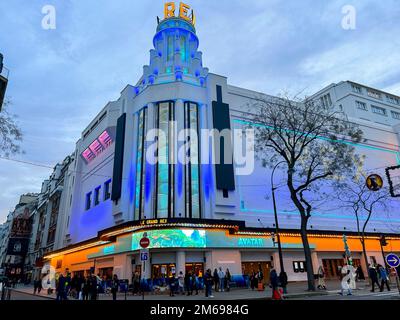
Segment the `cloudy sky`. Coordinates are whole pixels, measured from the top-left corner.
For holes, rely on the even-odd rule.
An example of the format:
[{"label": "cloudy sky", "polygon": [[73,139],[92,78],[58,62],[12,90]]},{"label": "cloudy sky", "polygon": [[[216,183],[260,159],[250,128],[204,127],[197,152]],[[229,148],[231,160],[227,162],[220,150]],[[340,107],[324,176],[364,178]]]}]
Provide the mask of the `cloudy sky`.
[{"label": "cloudy sky", "polygon": [[[116,99],[126,84],[134,84],[141,75],[143,64],[147,64],[156,26],[156,16],[163,16],[163,0],[1,0],[0,23],[0,51],[5,55],[5,64],[10,71],[7,95],[12,101],[10,111],[18,116],[18,122],[24,133],[23,154],[12,158],[52,167],[74,150],[75,143],[88,123],[108,101]],[[351,80],[389,91],[400,95],[400,7],[397,0],[367,1],[335,0],[186,0],[196,11],[198,33],[205,66],[212,72],[227,76],[229,83],[275,95],[283,91],[312,93],[333,82]],[[9,210],[13,209],[22,193],[40,191],[41,182],[50,175],[51,169],[0,159],[0,222],[4,221]],[[56,8],[56,30],[42,29],[42,7],[51,4]],[[356,30],[344,30],[341,23],[343,18],[342,7],[351,4],[356,10]]]}]

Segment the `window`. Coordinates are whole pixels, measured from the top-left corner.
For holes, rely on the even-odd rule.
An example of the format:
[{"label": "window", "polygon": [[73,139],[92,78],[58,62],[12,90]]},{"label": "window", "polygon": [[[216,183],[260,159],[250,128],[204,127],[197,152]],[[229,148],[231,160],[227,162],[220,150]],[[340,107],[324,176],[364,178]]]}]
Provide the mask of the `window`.
[{"label": "window", "polygon": [[167,60],[169,61],[173,61],[174,55],[174,36],[170,35],[169,37],[168,35],[167,52]]},{"label": "window", "polygon": [[166,218],[171,217],[174,210],[174,172],[175,167],[173,158],[174,154],[174,130],[170,130],[170,122],[174,120],[174,102],[162,102],[157,104],[157,117],[156,121],[158,129],[164,133],[163,136],[158,136],[158,145],[157,156],[158,160],[156,170],[157,171],[156,178],[157,179],[156,188],[157,192],[156,197],[156,218]]},{"label": "window", "polygon": [[321,104],[325,107],[327,107],[332,106],[332,102],[330,94],[329,93],[325,95],[320,98],[321,102]]},{"label": "window", "polygon": [[293,269],[295,273],[303,273],[307,271],[306,268],[306,262],[304,261],[293,261]]},{"label": "window", "polygon": [[353,92],[360,94],[362,94],[362,88],[360,86],[353,84],[352,83],[352,88]]},{"label": "window", "polygon": [[111,198],[110,185],[111,187],[111,179],[107,181],[104,184],[104,201],[105,201]]},{"label": "window", "polygon": [[186,153],[185,166],[185,217],[190,218],[200,218],[200,180],[199,153],[198,130],[198,104],[190,102],[185,102],[184,107],[184,114],[186,134],[186,140],[185,144],[188,145],[188,149]]},{"label": "window", "polygon": [[381,94],[378,92],[371,89],[368,89],[368,96],[369,96],[376,99],[381,99]]},{"label": "window", "polygon": [[100,202],[100,191],[101,187],[100,186],[95,189],[94,204],[96,207]]},{"label": "window", "polygon": [[85,209],[88,210],[91,208],[91,200],[92,192],[90,192],[86,194],[86,200]]},{"label": "window", "polygon": [[395,104],[399,105],[400,103],[400,99],[396,97],[388,95],[386,95],[386,97],[388,101],[389,102],[393,104]]},{"label": "window", "polygon": [[356,104],[357,108],[365,111],[369,110],[367,108],[367,107],[366,103],[358,101],[356,101]]},{"label": "window", "polygon": [[146,152],[145,143],[146,128],[147,108],[144,108],[139,112],[137,141],[136,164],[136,175],[135,198],[135,208],[134,210],[135,220],[140,220],[144,215],[144,201],[145,169],[144,171],[145,163],[145,156]]},{"label": "window", "polygon": [[372,105],[371,108],[373,112],[378,114],[386,116],[387,114],[387,113],[386,109],[376,106]]},{"label": "window", "polygon": [[395,120],[396,119],[400,120],[400,112],[392,111],[391,112],[392,116]]}]

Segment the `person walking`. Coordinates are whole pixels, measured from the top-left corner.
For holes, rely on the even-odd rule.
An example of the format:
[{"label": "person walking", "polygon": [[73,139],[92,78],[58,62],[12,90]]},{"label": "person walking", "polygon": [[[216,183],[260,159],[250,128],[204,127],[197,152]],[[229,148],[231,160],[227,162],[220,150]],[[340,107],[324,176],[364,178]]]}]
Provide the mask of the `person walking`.
[{"label": "person walking", "polygon": [[365,278],[361,265],[359,265],[356,270],[356,281],[365,280]]},{"label": "person walking", "polygon": [[371,264],[369,267],[369,275],[371,282],[372,287],[371,292],[375,292],[375,283],[380,289],[380,284],[379,284],[377,271],[375,267]]},{"label": "person walking", "polygon": [[93,274],[92,274],[89,281],[89,288],[90,300],[97,300],[98,288],[97,277]]},{"label": "person walking", "polygon": [[66,300],[66,291],[65,293],[66,285],[66,279],[63,274],[60,274],[59,279],[58,277],[57,289],[56,287],[57,293],[56,300],[59,301]]},{"label": "person walking", "polygon": [[219,286],[219,280],[218,271],[215,267],[213,274],[214,288],[215,293],[216,292],[218,292]]},{"label": "person walking", "polygon": [[382,265],[378,265],[378,270],[381,281],[380,288],[380,292],[383,292],[384,290],[384,289],[385,284],[389,292],[390,290],[391,292],[390,286],[388,280],[388,275],[387,271]]},{"label": "person walking", "polygon": [[39,281],[38,278],[35,278],[34,283],[33,281],[34,287],[34,293],[33,293],[35,296],[38,290]]},{"label": "person walking", "polygon": [[187,272],[185,275],[184,279],[185,287],[187,293],[187,297],[188,296],[192,294],[192,288],[191,281],[192,277],[190,272]]},{"label": "person walking", "polygon": [[343,295],[344,295],[344,291],[347,291],[347,295],[352,295],[352,291],[350,285],[350,277],[348,276],[350,273],[349,267],[346,265],[339,270],[341,270],[340,275],[341,286],[341,290],[340,294]]},{"label": "person walking", "polygon": [[257,286],[257,280],[256,273],[253,271],[250,277],[250,281],[251,289],[254,290]]},{"label": "person walking", "polygon": [[174,297],[175,296],[174,292],[175,294],[175,285],[176,283],[175,274],[170,274],[172,275],[168,278],[169,290],[169,295],[170,297]]},{"label": "person walking", "polygon": [[218,275],[219,283],[219,291],[222,292],[224,291],[225,272],[223,271],[221,267],[219,267]]},{"label": "person walking", "polygon": [[229,270],[227,267],[225,274],[225,286],[228,292],[230,291],[230,289],[231,275]]},{"label": "person walking", "polygon": [[214,296],[212,295],[212,291],[213,281],[215,284],[215,281],[211,272],[211,269],[208,269],[204,277],[205,291],[205,297],[214,298]]},{"label": "person walking", "polygon": [[272,268],[270,274],[270,284],[272,291],[272,299],[275,300],[280,300],[281,298],[281,296],[279,290],[279,280],[278,275],[275,269],[276,268]]},{"label": "person walking", "polygon": [[179,294],[185,295],[184,290],[184,276],[182,271],[180,271],[178,278],[178,286]]},{"label": "person walking", "polygon": [[192,287],[191,290],[191,294],[193,294],[193,291],[196,291],[196,295],[198,295],[199,282],[198,277],[195,272],[194,274],[193,272],[191,279],[191,283]]},{"label": "person walking", "polygon": [[318,284],[317,288],[320,289],[326,290],[325,277],[325,271],[323,267],[323,266],[320,265],[318,271]]},{"label": "person walking", "polygon": [[116,301],[117,299],[117,294],[119,286],[119,280],[117,275],[115,274],[114,273],[113,279],[111,285],[111,289],[113,301]]}]

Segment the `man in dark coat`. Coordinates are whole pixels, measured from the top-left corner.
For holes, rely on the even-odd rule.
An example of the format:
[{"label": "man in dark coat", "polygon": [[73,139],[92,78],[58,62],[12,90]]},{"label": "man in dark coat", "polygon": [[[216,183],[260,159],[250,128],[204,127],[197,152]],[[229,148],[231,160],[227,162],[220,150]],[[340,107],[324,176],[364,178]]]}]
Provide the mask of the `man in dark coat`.
[{"label": "man in dark coat", "polygon": [[63,274],[60,274],[58,281],[57,288],[57,295],[56,300],[62,301],[60,300],[66,300],[66,293],[65,289],[66,285],[66,279]]},{"label": "man in dark coat", "polygon": [[375,283],[380,289],[380,285],[378,280],[378,276],[376,268],[372,265],[370,265],[369,270],[369,276],[371,280],[372,288],[371,292],[374,292],[375,290]]}]

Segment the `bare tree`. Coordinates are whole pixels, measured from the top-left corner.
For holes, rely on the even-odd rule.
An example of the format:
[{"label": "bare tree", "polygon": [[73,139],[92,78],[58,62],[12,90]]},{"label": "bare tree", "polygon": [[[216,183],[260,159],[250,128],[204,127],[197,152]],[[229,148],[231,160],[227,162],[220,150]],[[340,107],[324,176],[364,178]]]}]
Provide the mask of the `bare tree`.
[{"label": "bare tree", "polygon": [[301,101],[296,97],[290,99],[286,96],[277,98],[261,97],[249,106],[251,111],[255,113],[251,127],[255,129],[257,157],[262,160],[265,166],[273,167],[278,161],[285,161],[287,168],[286,183],[290,193],[291,200],[298,211],[301,219],[300,231],[305,255],[308,283],[308,290],[315,291],[313,267],[307,233],[308,222],[314,209],[313,202],[321,192],[321,188],[326,180],[334,180],[338,177],[347,174],[354,175],[355,168],[361,164],[361,159],[355,153],[354,147],[350,142],[359,142],[362,138],[362,131],[355,125],[347,121],[343,113],[336,112],[329,106],[307,99]]},{"label": "bare tree", "polygon": [[365,234],[368,224],[377,208],[386,211],[388,210],[390,198],[390,194],[388,188],[383,188],[377,191],[372,191],[367,188],[366,182],[364,177],[357,176],[347,180],[338,184],[337,192],[343,208],[348,208],[352,210],[356,219],[357,231],[361,241],[365,264],[366,264],[367,269],[369,264],[366,249],[365,238]]},{"label": "bare tree", "polygon": [[21,153],[20,143],[22,140],[22,133],[16,122],[16,118],[15,115],[10,114],[7,109],[10,105],[10,100],[6,100],[3,105],[3,109],[0,113],[0,156],[4,156],[8,157],[10,154],[14,154]]}]

